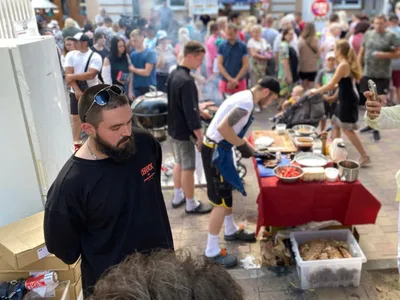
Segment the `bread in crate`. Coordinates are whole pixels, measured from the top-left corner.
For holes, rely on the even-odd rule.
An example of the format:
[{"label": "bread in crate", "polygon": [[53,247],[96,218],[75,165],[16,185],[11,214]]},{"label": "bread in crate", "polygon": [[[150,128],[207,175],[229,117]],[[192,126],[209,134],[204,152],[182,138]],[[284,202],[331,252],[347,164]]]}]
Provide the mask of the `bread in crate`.
[{"label": "bread in crate", "polygon": [[302,179],[302,180],[306,182],[319,181],[324,181],[325,179],[325,169],[322,167],[305,167],[303,168],[302,168],[304,172]]}]

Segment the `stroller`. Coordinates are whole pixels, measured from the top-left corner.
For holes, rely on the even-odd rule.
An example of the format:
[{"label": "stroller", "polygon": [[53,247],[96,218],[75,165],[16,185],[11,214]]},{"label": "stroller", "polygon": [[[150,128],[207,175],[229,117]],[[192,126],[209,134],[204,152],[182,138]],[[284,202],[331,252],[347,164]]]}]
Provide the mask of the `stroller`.
[{"label": "stroller", "polygon": [[287,125],[287,128],[291,128],[294,126],[301,124],[310,125],[316,127],[318,126],[319,122],[325,118],[325,111],[323,99],[321,95],[306,96],[307,95],[302,97],[299,101],[289,108],[285,110],[282,116],[275,119],[275,124],[282,123]]}]

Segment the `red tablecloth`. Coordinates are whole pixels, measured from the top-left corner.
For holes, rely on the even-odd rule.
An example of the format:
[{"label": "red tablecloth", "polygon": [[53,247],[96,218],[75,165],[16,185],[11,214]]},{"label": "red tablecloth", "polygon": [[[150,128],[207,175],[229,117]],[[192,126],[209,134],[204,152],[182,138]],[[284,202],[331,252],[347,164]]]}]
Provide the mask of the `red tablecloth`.
[{"label": "red tablecloth", "polygon": [[258,171],[254,158],[253,160],[260,188],[260,193],[257,200],[258,206],[257,234],[261,226],[295,226],[314,221],[336,220],[345,225],[374,224],[381,205],[380,202],[358,181],[354,183],[344,183],[339,181],[335,183],[323,182],[312,182],[308,183],[300,181],[296,183],[290,184],[280,182],[277,177],[269,177],[261,178]]}]

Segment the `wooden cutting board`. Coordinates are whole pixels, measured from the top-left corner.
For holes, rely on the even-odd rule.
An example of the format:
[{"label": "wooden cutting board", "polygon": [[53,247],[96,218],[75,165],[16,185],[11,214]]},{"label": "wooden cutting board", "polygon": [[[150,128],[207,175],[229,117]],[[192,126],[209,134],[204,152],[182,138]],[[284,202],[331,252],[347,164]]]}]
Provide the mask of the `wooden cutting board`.
[{"label": "wooden cutting board", "polygon": [[280,135],[275,132],[277,131],[271,130],[265,130],[261,131],[253,131],[252,135],[253,143],[255,143],[256,139],[260,137],[269,137],[274,139],[274,143],[269,147],[269,151],[271,152],[275,152],[288,153],[297,152],[297,148],[294,143],[292,139],[287,133]]}]

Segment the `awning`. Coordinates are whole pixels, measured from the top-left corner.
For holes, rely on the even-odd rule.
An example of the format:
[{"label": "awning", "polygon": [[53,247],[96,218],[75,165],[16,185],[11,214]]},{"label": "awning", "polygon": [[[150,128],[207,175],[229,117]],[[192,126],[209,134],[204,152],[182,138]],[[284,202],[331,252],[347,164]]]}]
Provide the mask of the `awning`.
[{"label": "awning", "polygon": [[58,8],[57,5],[56,5],[48,0],[31,0],[31,4],[34,9],[56,9]]}]

